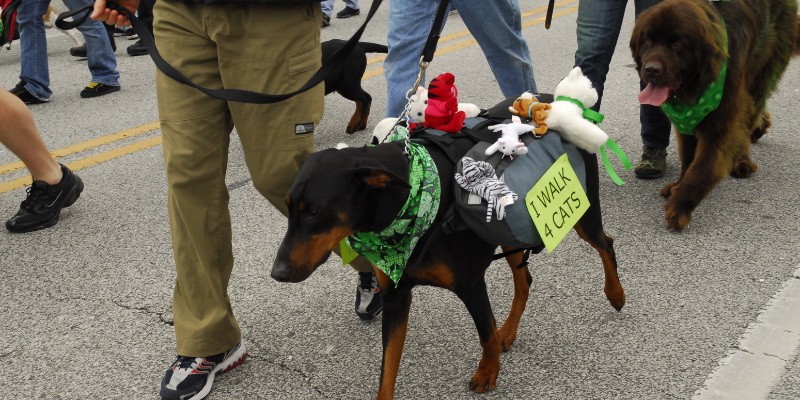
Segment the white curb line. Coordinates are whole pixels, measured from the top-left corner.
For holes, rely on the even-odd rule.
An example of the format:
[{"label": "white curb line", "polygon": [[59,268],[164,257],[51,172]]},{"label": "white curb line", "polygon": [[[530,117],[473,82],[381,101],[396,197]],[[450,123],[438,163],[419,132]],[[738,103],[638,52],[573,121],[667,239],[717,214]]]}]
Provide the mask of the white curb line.
[{"label": "white curb line", "polygon": [[787,362],[791,360],[800,343],[800,269],[796,269],[793,275],[767,304],[767,308],[758,315],[757,322],[750,325],[740,340],[738,349],[720,361],[720,365],[705,382],[703,388],[695,392],[693,400],[740,399],[754,400],[766,398],[783,373]]}]

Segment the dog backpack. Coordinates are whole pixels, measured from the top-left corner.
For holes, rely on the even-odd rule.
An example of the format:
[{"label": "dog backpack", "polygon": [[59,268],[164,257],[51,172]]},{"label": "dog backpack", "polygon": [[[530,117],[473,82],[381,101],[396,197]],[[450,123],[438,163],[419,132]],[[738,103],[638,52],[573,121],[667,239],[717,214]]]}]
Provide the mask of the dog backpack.
[{"label": "dog backpack", "polygon": [[[498,152],[486,156],[486,151],[499,137],[489,126],[511,122],[512,115],[508,108],[516,98],[509,98],[492,108],[481,112],[478,117],[467,119],[461,133],[469,136],[474,144],[466,153],[455,151],[451,143],[457,136],[429,129],[412,134],[412,138],[421,138],[442,148],[455,164],[454,203],[445,215],[436,235],[467,229],[471,230],[488,243],[522,249],[542,249],[543,243],[525,204],[525,196],[560,156],[566,154],[582,186],[586,191],[586,175],[584,159],[579,149],[573,144],[562,139],[558,132],[548,130],[545,134],[539,137],[530,132],[520,135],[519,139],[528,149],[527,154],[510,157]],[[543,103],[552,101],[552,95],[542,94],[537,96]],[[510,195],[513,203],[507,205],[501,200]],[[477,178],[482,182],[468,182]]]},{"label": "dog backpack", "polygon": [[19,33],[17,28],[16,30],[16,13],[17,9],[21,3],[21,0],[0,0],[0,8],[2,11],[0,14],[0,45],[5,45],[8,49],[12,41],[19,39]]}]

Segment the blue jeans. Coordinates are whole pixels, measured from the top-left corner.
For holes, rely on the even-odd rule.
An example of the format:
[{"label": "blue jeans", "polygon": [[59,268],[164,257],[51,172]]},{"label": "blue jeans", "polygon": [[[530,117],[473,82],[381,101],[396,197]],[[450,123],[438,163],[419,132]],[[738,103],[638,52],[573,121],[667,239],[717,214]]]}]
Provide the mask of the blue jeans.
[{"label": "blue jeans", "polygon": [[[575,66],[581,67],[582,71],[592,82],[598,93],[599,99],[596,105],[592,108],[599,111],[603,93],[604,85],[611,61],[620,32],[626,6],[628,0],[580,0],[577,21],[577,36],[578,48],[575,54]],[[641,138],[645,146],[662,149],[668,147],[669,143],[671,124],[659,107],[648,105],[640,105]],[[658,4],[662,0],[634,0],[636,16],[653,5]],[[645,85],[640,79],[640,89],[644,89]]]},{"label": "blue jeans", "polygon": [[[503,94],[507,97],[517,96],[527,90],[537,92],[529,50],[526,42],[521,33],[521,16],[517,0],[452,0],[462,19],[484,53]],[[388,33],[388,54],[384,62],[384,69],[388,87],[387,117],[398,117],[402,112],[406,103],[405,93],[414,85],[419,69],[419,61],[428,35],[431,30],[439,1],[433,0],[391,0]],[[464,76],[460,79],[468,80],[470,76]]]},{"label": "blue jeans", "polygon": [[[25,88],[35,97],[41,100],[49,100],[52,93],[49,87],[50,82],[47,58],[47,50],[44,24],[41,16],[46,13],[50,0],[23,0],[17,12],[17,21],[20,31],[21,55],[21,69],[20,78],[26,82]],[[94,20],[88,19],[77,28],[83,35],[87,48],[87,61],[92,77],[90,82],[96,82],[111,86],[119,86],[119,74],[116,70],[116,60],[107,34],[101,22]],[[87,0],[64,0],[65,5],[71,10],[79,8],[91,2]]]},{"label": "blue jeans", "polygon": [[[325,0],[321,2],[322,12],[329,17],[331,16],[334,6],[335,0]],[[358,0],[343,0],[346,6],[355,9],[359,9]]]}]

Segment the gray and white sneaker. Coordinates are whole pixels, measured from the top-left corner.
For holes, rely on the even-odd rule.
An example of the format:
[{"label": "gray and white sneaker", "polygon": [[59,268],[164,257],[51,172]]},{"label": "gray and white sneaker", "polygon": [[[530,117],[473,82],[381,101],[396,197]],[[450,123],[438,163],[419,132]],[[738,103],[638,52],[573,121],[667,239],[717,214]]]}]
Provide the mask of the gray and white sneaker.
[{"label": "gray and white sneaker", "polygon": [[367,273],[359,272],[359,283],[357,287],[357,294],[355,302],[355,311],[358,317],[364,320],[371,320],[376,316],[382,312],[383,305],[382,298],[375,274],[372,272]]},{"label": "gray and white sneaker", "polygon": [[227,352],[208,357],[188,357],[178,356],[176,360],[167,371],[161,383],[160,395],[163,400],[199,400],[204,398],[210,393],[216,373],[221,374],[229,371],[243,362],[248,355],[244,345],[240,342]]}]

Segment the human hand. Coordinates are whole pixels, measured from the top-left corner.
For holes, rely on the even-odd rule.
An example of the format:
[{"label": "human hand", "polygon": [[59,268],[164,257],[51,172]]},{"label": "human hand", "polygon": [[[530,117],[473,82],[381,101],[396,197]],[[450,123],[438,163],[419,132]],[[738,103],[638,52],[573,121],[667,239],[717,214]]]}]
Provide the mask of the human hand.
[{"label": "human hand", "polygon": [[[94,6],[94,10],[89,18],[93,19],[103,21],[110,25],[115,25],[120,27],[125,26],[130,26],[130,22],[125,14],[117,11],[106,8],[106,0],[96,0]],[[140,0],[113,0],[117,3],[134,13],[136,12]]]}]

